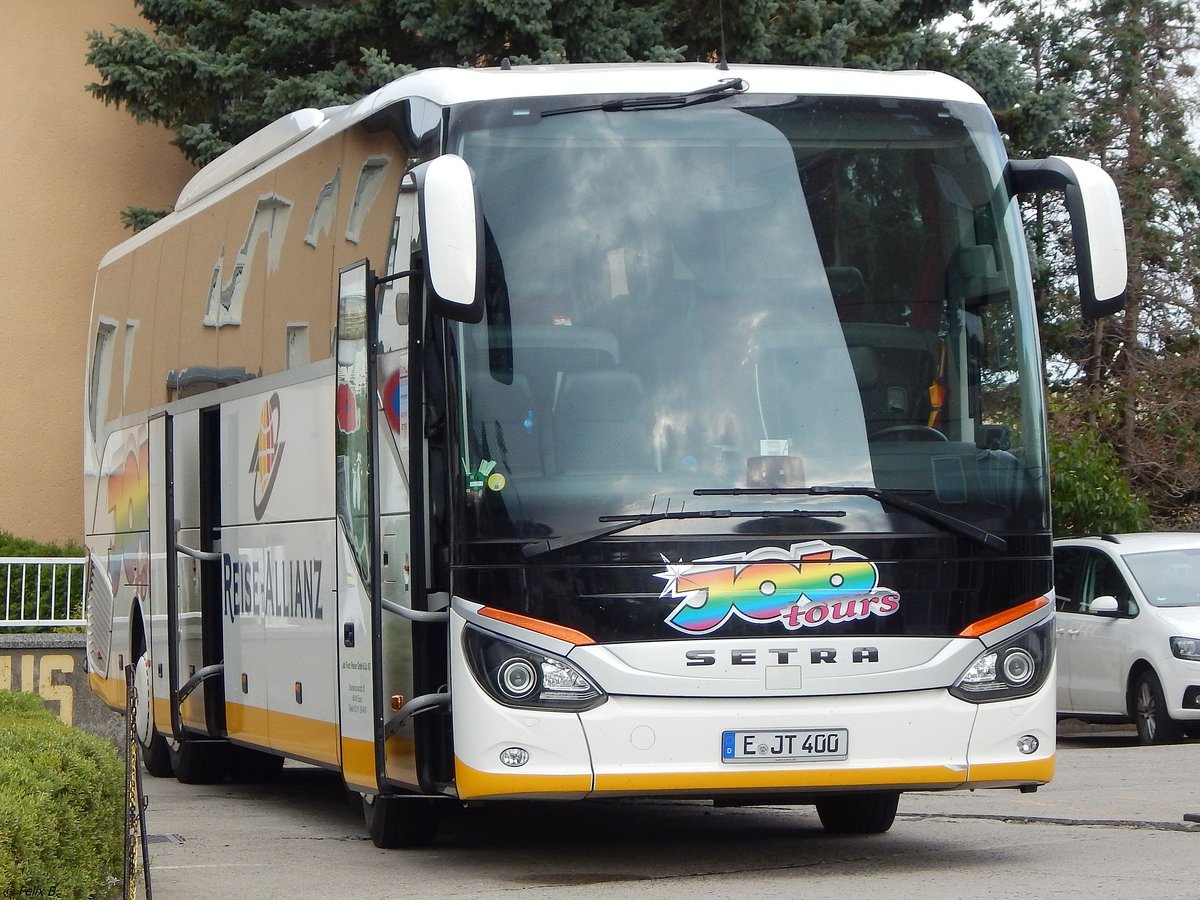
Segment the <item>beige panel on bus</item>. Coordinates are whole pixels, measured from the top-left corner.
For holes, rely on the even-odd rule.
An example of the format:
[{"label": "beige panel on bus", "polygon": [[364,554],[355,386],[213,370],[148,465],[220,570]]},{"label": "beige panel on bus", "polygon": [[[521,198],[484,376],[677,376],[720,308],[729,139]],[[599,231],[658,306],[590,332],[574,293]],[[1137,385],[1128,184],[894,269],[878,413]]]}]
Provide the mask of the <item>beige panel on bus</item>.
[{"label": "beige panel on bus", "polygon": [[295,364],[324,359],[330,355],[332,281],[335,277],[334,254],[339,203],[342,195],[342,156],[343,138],[339,135],[281,167],[275,185],[276,194],[293,202],[281,264],[267,282],[263,326],[263,371],[267,374],[289,368],[289,327],[296,342],[303,341],[305,346],[295,348]]},{"label": "beige panel on bus", "polygon": [[[159,402],[160,392],[153,395],[154,381],[150,376],[147,354],[150,347],[171,339],[170,328],[163,329],[157,320],[161,317],[169,320],[170,301],[161,299],[159,291],[159,272],[164,243],[160,239],[141,246],[132,255],[132,275],[126,312],[122,319],[114,366],[114,402],[121,405],[109,409],[120,415],[142,412],[153,402]],[[124,369],[128,358],[129,376],[126,383]]]},{"label": "beige panel on bus", "polygon": [[[393,136],[385,132],[371,134],[358,128],[347,134],[343,168],[342,201],[339,205],[339,257],[336,262],[338,269],[366,256],[379,276],[386,275],[387,258],[400,182],[406,163],[405,152]],[[407,264],[407,252],[401,256]]]},{"label": "beige panel on bus", "polygon": [[[217,204],[192,216],[186,225],[187,247],[180,298],[179,339],[173,346],[171,356],[163,357],[156,352],[154,377],[166,400],[166,380],[170,372],[178,372],[194,366],[217,366],[217,330],[204,324],[210,289],[219,277],[216,267],[225,234],[230,208],[224,204]],[[174,399],[178,394],[173,391],[169,398]]]},{"label": "beige panel on bus", "polygon": [[[92,329],[89,335],[89,383],[86,414],[96,427],[96,438],[102,451],[106,423],[119,415],[121,406],[120,385],[120,367],[114,360],[121,358],[117,351],[117,337],[113,324],[126,321],[133,266],[133,260],[125,256],[99,271],[97,278],[96,296],[92,319]],[[97,336],[102,327],[107,333],[101,353],[108,356],[108,365],[97,368],[97,364],[106,361],[97,357]],[[91,384],[91,379],[98,379],[107,370],[106,383]]]},{"label": "beige panel on bus", "polygon": [[221,269],[206,302],[204,326],[216,329],[218,342],[217,366],[226,372],[242,370],[257,375],[262,365],[263,342],[262,325],[267,281],[279,267],[291,212],[291,201],[274,193],[274,175],[258,179],[223,201],[230,211],[219,253],[212,262]]},{"label": "beige panel on bus", "polygon": [[[168,391],[168,371],[187,366],[194,355],[203,351],[203,345],[183,344],[181,327],[192,310],[183,294],[188,256],[190,225],[186,224],[168,232],[157,241],[164,247],[159,267],[157,297],[158,306],[153,331],[138,336],[139,358],[145,361],[146,371],[142,377],[151,393],[143,405],[127,407],[132,412],[160,405],[173,397],[173,393]],[[152,363],[150,341],[155,343]]]}]

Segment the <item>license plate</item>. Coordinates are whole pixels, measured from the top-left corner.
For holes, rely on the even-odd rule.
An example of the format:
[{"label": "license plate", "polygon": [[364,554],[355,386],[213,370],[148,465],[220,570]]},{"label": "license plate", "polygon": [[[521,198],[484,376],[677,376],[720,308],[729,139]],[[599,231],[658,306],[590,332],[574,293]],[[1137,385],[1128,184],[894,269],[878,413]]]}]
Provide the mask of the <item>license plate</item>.
[{"label": "license plate", "polygon": [[843,760],[848,758],[848,730],[844,728],[828,728],[824,729],[798,729],[739,731],[724,731],[722,737],[722,762],[775,762],[820,759]]}]

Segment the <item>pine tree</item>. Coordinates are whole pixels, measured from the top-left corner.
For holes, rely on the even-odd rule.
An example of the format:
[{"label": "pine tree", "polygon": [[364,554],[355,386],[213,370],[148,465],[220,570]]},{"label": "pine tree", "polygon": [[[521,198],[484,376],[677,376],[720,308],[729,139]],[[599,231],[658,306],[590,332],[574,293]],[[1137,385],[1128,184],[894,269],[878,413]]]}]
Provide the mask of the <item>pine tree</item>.
[{"label": "pine tree", "polygon": [[506,56],[514,63],[719,60],[722,50],[735,61],[887,67],[917,65],[946,49],[930,25],[950,13],[967,10],[971,0],[704,0],[700,3],[666,0],[645,4],[608,0],[365,0],[352,3],[306,0],[136,0],[151,30],[116,28],[111,35],[90,32],[88,60],[102,77],[87,89],[103,101],[123,107],[138,120],[159,123],[176,133],[176,144],[199,166],[280,116],[304,106],[324,107],[348,102],[416,68],[495,65]]}]

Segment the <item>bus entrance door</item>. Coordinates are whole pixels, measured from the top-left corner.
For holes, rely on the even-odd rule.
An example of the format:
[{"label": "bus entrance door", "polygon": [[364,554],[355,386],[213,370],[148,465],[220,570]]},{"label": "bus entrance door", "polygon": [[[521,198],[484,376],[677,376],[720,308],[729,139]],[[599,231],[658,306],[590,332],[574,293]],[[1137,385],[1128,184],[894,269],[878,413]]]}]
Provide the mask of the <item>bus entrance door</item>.
[{"label": "bus entrance door", "polygon": [[150,420],[150,550],[152,562],[152,596],[166,600],[155,604],[152,617],[156,653],[155,682],[157,699],[160,667],[165,664],[166,690],[174,739],[173,762],[180,780],[202,780],[208,766],[199,759],[211,755],[206,746],[194,742],[225,736],[222,627],[220,604],[219,507],[219,410],[214,408],[175,415],[164,414]]},{"label": "bus entrance door", "polygon": [[342,271],[339,280],[336,356],[335,473],[338,561],[338,675],[341,766],[347,786],[372,795],[378,789],[382,760],[382,719],[380,677],[380,609],[374,598],[380,584],[379,531],[377,519],[374,425],[376,417],[373,350],[369,332],[374,305],[368,302],[368,267],[365,261]]}]

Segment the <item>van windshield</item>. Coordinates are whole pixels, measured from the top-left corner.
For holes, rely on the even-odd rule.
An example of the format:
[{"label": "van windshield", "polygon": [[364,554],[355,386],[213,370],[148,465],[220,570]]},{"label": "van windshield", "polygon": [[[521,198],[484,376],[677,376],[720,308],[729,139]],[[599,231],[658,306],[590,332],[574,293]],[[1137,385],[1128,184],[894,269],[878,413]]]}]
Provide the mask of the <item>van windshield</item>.
[{"label": "van windshield", "polygon": [[[928,100],[739,96],[678,110],[592,111],[541,117],[562,98],[465,107],[451,117],[451,146],[474,170],[485,217],[487,314],[480,324],[455,326],[461,417],[456,434],[472,514],[460,517],[468,540],[542,537],[594,530],[599,517],[693,510],[831,505],[788,490],[820,485],[865,486],[893,492],[994,532],[1045,531],[1046,474],[1039,356],[1016,206],[1005,184],[1000,140],[984,108]],[[746,488],[775,489],[764,495],[694,493]]]},{"label": "van windshield", "polygon": [[1123,558],[1149,603],[1159,607],[1200,607],[1200,547],[1126,554]]}]

